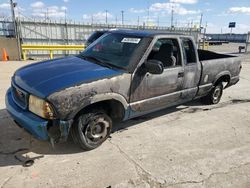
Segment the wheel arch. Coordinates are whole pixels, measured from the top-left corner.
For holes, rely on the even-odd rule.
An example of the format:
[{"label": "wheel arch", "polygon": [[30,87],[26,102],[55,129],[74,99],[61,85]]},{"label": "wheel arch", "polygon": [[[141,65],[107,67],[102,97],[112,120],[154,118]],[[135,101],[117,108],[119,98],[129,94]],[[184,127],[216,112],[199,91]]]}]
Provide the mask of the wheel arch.
[{"label": "wheel arch", "polygon": [[226,71],[222,72],[216,76],[215,81],[214,79],[213,85],[215,86],[221,82],[226,82],[228,86],[229,82],[230,84],[231,75],[229,71]]},{"label": "wheel arch", "polygon": [[115,120],[121,121],[122,120],[126,117],[127,110],[128,108],[128,104],[125,98],[119,94],[111,93],[106,93],[104,94],[96,95],[92,97],[91,97],[86,101],[90,101],[88,103],[80,106],[76,112],[72,115],[74,119],[79,116],[79,114],[83,113],[86,111],[88,111],[94,108],[99,108],[105,110],[110,117]]}]

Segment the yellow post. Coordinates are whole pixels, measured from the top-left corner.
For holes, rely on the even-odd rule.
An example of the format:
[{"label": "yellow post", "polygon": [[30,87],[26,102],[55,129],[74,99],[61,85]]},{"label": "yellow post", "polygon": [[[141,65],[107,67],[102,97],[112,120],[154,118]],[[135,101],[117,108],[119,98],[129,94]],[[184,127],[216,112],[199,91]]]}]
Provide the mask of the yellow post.
[{"label": "yellow post", "polygon": [[27,51],[25,50],[23,50],[23,60],[26,61],[27,59]]},{"label": "yellow post", "polygon": [[209,44],[209,42],[206,42],[206,50],[208,50]]},{"label": "yellow post", "polygon": [[53,52],[54,51],[50,50],[50,59],[53,59]]},{"label": "yellow post", "polygon": [[22,44],[23,59],[26,60],[27,60],[27,52],[31,50],[50,51],[49,52],[49,58],[52,59],[53,59],[53,51],[61,50],[64,51],[72,50],[79,51],[83,51],[85,47],[84,45],[38,45],[26,44]]}]

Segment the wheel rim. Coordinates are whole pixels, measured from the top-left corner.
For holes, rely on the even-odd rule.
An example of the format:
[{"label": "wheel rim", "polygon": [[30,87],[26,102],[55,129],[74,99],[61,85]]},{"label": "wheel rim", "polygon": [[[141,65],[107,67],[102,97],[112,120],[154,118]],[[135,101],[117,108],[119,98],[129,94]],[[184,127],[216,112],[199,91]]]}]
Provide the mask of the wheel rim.
[{"label": "wheel rim", "polygon": [[87,142],[87,143],[96,145],[102,143],[107,137],[110,131],[111,126],[109,121],[103,116],[99,115],[98,117],[98,115],[90,119],[89,120],[86,125],[84,129],[82,129],[82,133],[83,133],[85,138]]},{"label": "wheel rim", "polygon": [[217,87],[218,88],[215,88],[213,95],[213,103],[218,103],[220,99],[221,95],[221,88]]}]

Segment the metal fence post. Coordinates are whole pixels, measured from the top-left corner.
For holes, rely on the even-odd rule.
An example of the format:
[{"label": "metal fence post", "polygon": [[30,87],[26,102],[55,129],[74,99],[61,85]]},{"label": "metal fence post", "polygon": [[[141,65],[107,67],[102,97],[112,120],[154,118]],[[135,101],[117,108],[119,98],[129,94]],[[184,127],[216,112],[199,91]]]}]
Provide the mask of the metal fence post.
[{"label": "metal fence post", "polygon": [[247,35],[246,44],[245,51],[246,53],[250,51],[250,33],[249,31]]},{"label": "metal fence post", "polygon": [[[193,28],[180,28],[162,27],[146,26],[145,22],[140,25],[122,25],[120,24],[116,25],[112,24],[88,23],[83,23],[77,24],[68,20],[55,21],[47,19],[45,20],[37,20],[33,19],[31,20],[27,18],[22,18],[18,23],[18,30],[20,34],[20,40],[22,49],[21,53],[25,56],[24,59],[27,59],[27,56],[34,57],[41,55],[47,58],[51,54],[49,50],[41,50],[37,51],[37,49],[23,49],[24,46],[30,44],[34,44],[42,46],[47,45],[63,44],[74,45],[83,45],[84,39],[90,35],[92,31],[98,30],[102,30],[110,28],[122,28],[139,29],[160,30],[163,32],[174,32],[186,35],[190,34],[194,37],[195,41],[198,41],[198,37],[199,29]],[[73,54],[78,53],[78,51],[73,51],[69,49],[60,50],[62,49],[57,49],[53,51],[53,56],[58,55],[62,55],[64,56],[73,52]],[[7,35],[13,28],[7,28],[7,32],[2,35]],[[12,24],[12,20],[10,18],[7,24]],[[0,24],[0,30],[4,27]],[[1,24],[4,21],[0,20]]]}]

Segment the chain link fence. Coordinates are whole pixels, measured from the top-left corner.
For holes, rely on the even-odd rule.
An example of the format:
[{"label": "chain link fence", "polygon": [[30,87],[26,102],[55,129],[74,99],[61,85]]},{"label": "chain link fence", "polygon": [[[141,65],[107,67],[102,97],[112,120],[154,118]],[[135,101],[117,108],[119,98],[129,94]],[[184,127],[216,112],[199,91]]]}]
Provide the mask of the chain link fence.
[{"label": "chain link fence", "polygon": [[[105,30],[118,28],[125,29],[148,30],[155,30],[159,31],[168,32],[178,33],[186,35],[192,35],[197,43],[198,44],[200,30],[196,28],[179,28],[163,27],[140,25],[132,25],[110,24],[99,24],[83,23],[74,21],[62,20],[43,20],[27,18],[20,18],[16,22],[21,44],[45,45],[83,45],[88,37],[93,31],[100,30]],[[13,37],[14,35],[14,31],[13,22],[9,19],[2,19],[0,22],[0,36]],[[34,56],[46,56],[50,53],[46,51],[30,51],[29,57]],[[54,55],[65,55],[79,53],[75,51],[70,51],[66,53],[61,51],[57,51]]]}]

